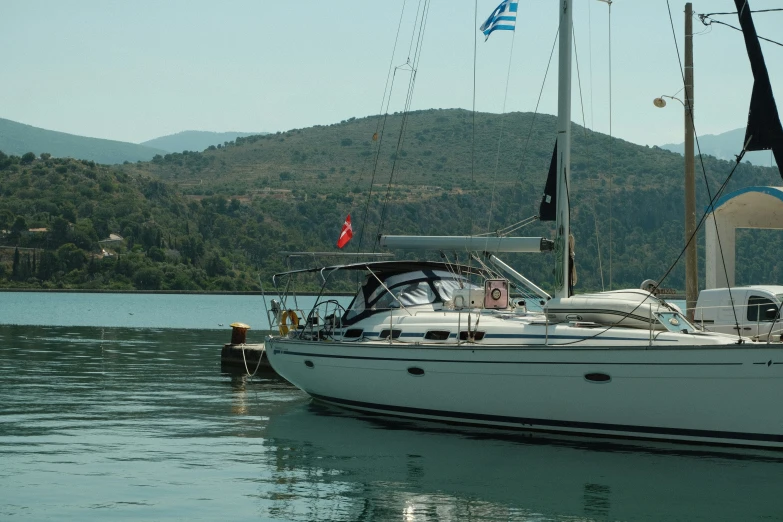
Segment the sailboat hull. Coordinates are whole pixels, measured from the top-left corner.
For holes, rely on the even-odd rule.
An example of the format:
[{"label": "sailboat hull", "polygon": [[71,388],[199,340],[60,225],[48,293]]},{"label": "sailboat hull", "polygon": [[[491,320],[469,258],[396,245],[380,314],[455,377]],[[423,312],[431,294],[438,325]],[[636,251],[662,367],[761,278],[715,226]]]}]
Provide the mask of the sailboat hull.
[{"label": "sailboat hull", "polygon": [[445,347],[417,345],[407,347],[380,342],[374,346],[301,341],[282,337],[267,340],[269,362],[279,374],[316,399],[349,408],[392,415],[494,427],[718,444],[783,447],[783,409],[778,402],[783,395],[783,349],[778,346],[654,347],[567,348],[548,346],[465,345]]}]

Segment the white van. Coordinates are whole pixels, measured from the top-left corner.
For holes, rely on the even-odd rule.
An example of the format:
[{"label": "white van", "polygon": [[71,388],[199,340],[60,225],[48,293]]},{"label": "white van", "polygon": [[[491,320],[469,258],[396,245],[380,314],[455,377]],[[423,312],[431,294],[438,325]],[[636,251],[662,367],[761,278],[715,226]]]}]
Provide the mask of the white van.
[{"label": "white van", "polygon": [[783,301],[783,286],[769,285],[754,285],[750,286],[702,290],[699,295],[694,315],[694,322],[708,331],[736,334],[758,341],[766,341],[771,332],[771,341],[780,341],[783,331],[780,308]]}]

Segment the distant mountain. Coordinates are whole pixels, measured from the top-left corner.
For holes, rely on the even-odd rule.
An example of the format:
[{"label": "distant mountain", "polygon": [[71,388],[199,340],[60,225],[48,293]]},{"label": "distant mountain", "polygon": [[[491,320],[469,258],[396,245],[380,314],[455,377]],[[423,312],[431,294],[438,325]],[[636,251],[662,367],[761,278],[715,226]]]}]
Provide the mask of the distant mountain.
[{"label": "distant mountain", "polygon": [[156,154],[165,154],[165,151],[132,143],[79,136],[66,133],[43,129],[5,119],[0,118],[0,151],[10,155],[21,155],[31,151],[37,155],[44,153],[48,153],[55,157],[68,157],[89,160],[104,164],[118,164],[127,161],[131,162],[151,160]]},{"label": "distant mountain", "polygon": [[[719,159],[730,160],[735,160],[735,156],[741,150],[743,142],[745,138],[745,128],[741,128],[714,135],[708,134],[699,137],[698,141],[702,154],[711,155]],[[776,164],[769,151],[757,151],[745,153],[743,161],[759,166],[775,166]],[[684,154],[684,143],[677,144],[665,144],[660,147],[680,154]]]},{"label": "distant mountain", "polygon": [[199,152],[204,150],[211,146],[221,145],[227,142],[231,142],[239,138],[255,135],[263,135],[268,133],[262,132],[221,132],[195,131],[191,130],[152,139],[141,143],[141,145],[152,147],[164,150],[170,153],[180,153],[186,151],[192,151]]}]

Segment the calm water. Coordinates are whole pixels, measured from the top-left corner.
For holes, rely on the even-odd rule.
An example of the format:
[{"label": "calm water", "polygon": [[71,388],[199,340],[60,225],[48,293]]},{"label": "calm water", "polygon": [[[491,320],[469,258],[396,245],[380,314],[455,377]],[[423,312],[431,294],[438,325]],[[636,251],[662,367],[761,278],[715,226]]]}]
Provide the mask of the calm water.
[{"label": "calm water", "polygon": [[[623,520],[710,521],[783,520],[783,452],[713,449],[675,445],[522,436],[357,415],[311,403],[306,396],[270,373],[248,378],[220,368],[220,347],[231,336],[227,329],[161,329],[156,327],[40,326],[0,325],[0,520],[255,520],[548,521]],[[42,300],[16,301],[23,310],[7,311],[8,294],[0,294],[0,324],[19,314],[46,320]],[[159,296],[174,316],[187,314],[193,296]],[[116,321],[124,318],[129,295],[102,295],[101,307],[118,310]],[[220,296],[226,308],[237,311],[249,306],[245,296]],[[230,315],[227,319],[206,318],[212,323],[256,319]],[[159,309],[154,296],[144,296],[149,310]],[[42,294],[60,303],[61,295]]]},{"label": "calm water", "polygon": [[[60,326],[81,326],[151,328],[227,329],[230,323],[241,322],[262,330],[269,328],[264,299],[261,295],[149,294],[63,293],[35,292],[0,292],[0,324],[14,324]],[[315,297],[305,296],[291,301],[289,305],[309,311],[315,301]],[[332,297],[345,306],[350,303],[351,297]],[[267,308],[272,297],[267,296],[266,303]]]}]

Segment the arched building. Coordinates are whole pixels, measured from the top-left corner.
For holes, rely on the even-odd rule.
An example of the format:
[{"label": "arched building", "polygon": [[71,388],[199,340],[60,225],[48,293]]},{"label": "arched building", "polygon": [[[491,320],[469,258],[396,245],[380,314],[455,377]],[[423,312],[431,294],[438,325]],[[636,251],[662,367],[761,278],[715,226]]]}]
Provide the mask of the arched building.
[{"label": "arched building", "polygon": [[[721,197],[714,205],[715,220],[710,214],[705,221],[706,243],[705,260],[707,289],[735,286],[736,242],[736,228],[783,229],[783,187],[771,187],[759,186],[744,188]],[[724,272],[721,260],[721,249],[727,270]]]}]

